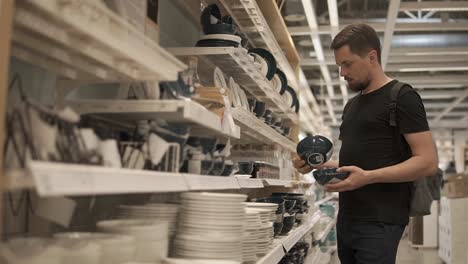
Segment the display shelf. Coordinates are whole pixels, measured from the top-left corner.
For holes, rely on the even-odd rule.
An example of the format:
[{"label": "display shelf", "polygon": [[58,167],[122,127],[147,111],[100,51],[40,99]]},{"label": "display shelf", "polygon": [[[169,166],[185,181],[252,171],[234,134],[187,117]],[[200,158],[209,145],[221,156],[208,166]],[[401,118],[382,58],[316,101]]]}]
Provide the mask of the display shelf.
[{"label": "display shelf", "polygon": [[247,179],[237,178],[240,188],[263,188],[264,186],[263,180],[261,179]]},{"label": "display shelf", "polygon": [[252,113],[245,110],[237,108],[233,108],[232,113],[235,123],[241,127],[241,134],[249,137],[254,143],[275,144],[279,145],[282,147],[291,151],[292,152],[296,152],[296,144],[292,141],[286,137],[282,135],[259,119]]},{"label": "display shelf", "polygon": [[189,191],[206,190],[219,190],[236,189],[240,189],[238,181],[235,177],[210,176],[196,175],[184,175],[184,178],[188,187]]},{"label": "display shelf", "polygon": [[228,190],[258,188],[273,186],[291,186],[291,181],[263,179],[241,179],[234,177],[227,177],[153,171],[139,170],[63,163],[40,161],[29,161],[27,170],[10,172],[5,173],[7,190],[12,190],[28,188],[35,188],[40,196],[84,195],[142,193],[177,192],[204,190],[208,191],[215,190]]},{"label": "display shelf", "polygon": [[259,100],[265,101],[268,107],[281,117],[291,120],[294,124],[298,124],[298,115],[293,111],[273,88],[270,83],[258,70],[253,63],[245,48],[226,47],[192,47],[190,48],[169,48],[168,50],[177,57],[183,60],[188,60],[195,57],[198,58],[198,67],[199,75],[204,76],[208,76],[208,78],[212,78],[215,67],[219,67],[223,72],[227,78],[232,77],[237,83],[243,87],[250,93]]},{"label": "display shelf", "polygon": [[325,240],[328,234],[333,227],[336,223],[336,218],[332,220],[331,220],[324,230],[320,233],[317,235],[316,240],[322,242]]},{"label": "display shelf", "polygon": [[[220,1],[233,18],[240,30],[248,39],[251,44],[255,47],[264,48],[270,51],[274,56],[277,62],[277,64],[287,77],[288,81],[292,87],[296,88],[296,75],[288,60],[284,54],[282,49],[275,38],[256,1],[254,0],[222,0]],[[298,63],[298,58],[295,62]],[[280,16],[278,19],[282,19]]]},{"label": "display shelf", "polygon": [[260,264],[274,264],[278,263],[285,254],[285,252],[289,251],[302,237],[310,231],[320,218],[320,213],[316,212],[309,221],[289,232],[288,236],[279,237],[274,240],[273,246],[269,252],[259,260],[255,263]]},{"label": "display shelf", "polygon": [[86,0],[81,1],[69,0],[31,0],[27,1],[17,1],[14,22],[13,47],[12,54],[33,64],[50,69],[67,78],[94,81],[151,80],[177,80],[177,73],[185,69],[186,65],[130,24],[107,8],[102,1]]},{"label": "display shelf", "polygon": [[333,254],[337,249],[337,247],[336,246],[332,246],[327,248],[326,252],[321,252],[321,251],[316,254],[307,260],[306,259],[306,264],[318,264],[322,263],[321,259],[328,255]]},{"label": "display shelf", "polygon": [[68,105],[81,114],[96,114],[103,117],[133,122],[140,120],[149,120],[157,118],[161,118],[169,122],[182,123],[194,125],[193,130],[199,134],[210,135],[208,134],[227,136],[238,139],[240,138],[240,129],[237,125],[232,131],[224,131],[221,120],[218,116],[196,102],[187,100],[78,100],[76,101],[67,101]]},{"label": "display shelf", "polygon": [[288,187],[292,187],[292,183],[291,181],[276,179],[263,179],[264,185],[267,186],[277,186]]}]

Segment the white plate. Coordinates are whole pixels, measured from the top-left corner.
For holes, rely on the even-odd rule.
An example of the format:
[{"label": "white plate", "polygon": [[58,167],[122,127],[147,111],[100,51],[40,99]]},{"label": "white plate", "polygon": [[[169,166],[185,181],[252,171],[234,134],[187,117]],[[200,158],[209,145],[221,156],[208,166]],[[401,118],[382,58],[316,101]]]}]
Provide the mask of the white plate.
[{"label": "white plate", "polygon": [[242,103],[240,97],[237,85],[232,77],[230,77],[229,80],[229,86],[234,98],[233,105],[234,107],[239,108],[237,107],[242,107]]},{"label": "white plate", "polygon": [[200,40],[210,39],[221,40],[225,40],[232,41],[236,42],[240,44],[242,40],[241,37],[235,35],[225,34],[209,34],[201,37]]},{"label": "white plate", "polygon": [[171,258],[166,258],[162,259],[162,264],[240,264],[240,262],[236,261],[216,259],[217,260],[209,259],[189,259]]},{"label": "white plate", "polygon": [[228,89],[228,87],[223,73],[219,67],[216,67],[214,70],[213,75],[214,73],[213,79],[214,77],[214,85],[219,88],[226,89]]},{"label": "white plate", "polygon": [[200,192],[201,193],[193,192],[187,192],[181,194],[181,198],[185,200],[189,200],[218,201],[244,201],[247,199],[247,195],[239,194],[228,194],[220,193]]}]

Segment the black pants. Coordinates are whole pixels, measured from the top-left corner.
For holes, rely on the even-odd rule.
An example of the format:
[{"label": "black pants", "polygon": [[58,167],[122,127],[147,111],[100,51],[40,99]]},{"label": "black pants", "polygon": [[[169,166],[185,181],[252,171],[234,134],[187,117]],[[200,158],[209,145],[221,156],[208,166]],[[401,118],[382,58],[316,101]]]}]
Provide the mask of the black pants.
[{"label": "black pants", "polygon": [[403,233],[405,226],[401,225],[393,225],[376,222],[366,222],[344,221],[343,219],[339,219],[337,225],[337,233],[338,253],[341,263],[342,264],[395,264],[396,256],[399,242]]}]

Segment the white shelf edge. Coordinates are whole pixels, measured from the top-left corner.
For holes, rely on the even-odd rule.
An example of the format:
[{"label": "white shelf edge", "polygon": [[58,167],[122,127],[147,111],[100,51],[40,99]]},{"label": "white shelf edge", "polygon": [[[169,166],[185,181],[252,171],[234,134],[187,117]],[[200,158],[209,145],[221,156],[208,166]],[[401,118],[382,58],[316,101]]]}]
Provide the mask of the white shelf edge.
[{"label": "white shelf edge", "polygon": [[265,186],[279,186],[288,187],[292,187],[292,183],[291,181],[276,179],[262,179],[264,183]]},{"label": "white shelf edge", "polygon": [[183,175],[185,181],[188,187],[188,191],[207,190],[219,190],[236,189],[240,189],[240,185],[235,177],[211,176],[197,175],[193,175],[187,174],[189,175]]},{"label": "white shelf edge", "polygon": [[315,204],[313,205],[318,206],[331,200],[336,197],[332,195],[329,196],[323,199],[316,202],[315,203]]},{"label": "white shelf edge", "polygon": [[71,100],[65,101],[68,105],[81,114],[92,114],[111,115],[114,117],[121,117],[130,120],[136,120],[137,118],[148,119],[159,117],[171,121],[189,121],[190,123],[198,125],[222,135],[238,139],[240,138],[240,128],[236,125],[233,132],[224,132],[221,119],[215,114],[196,102],[187,100],[111,100],[89,99],[81,99],[79,100]]},{"label": "white shelf edge", "polygon": [[264,187],[263,180],[261,179],[247,179],[237,178],[240,188],[262,188]]},{"label": "white shelf edge", "polygon": [[279,262],[285,255],[284,249],[282,244],[280,243],[278,243],[264,256],[258,260],[257,260],[256,264],[274,264],[279,263]]},{"label": "white shelf edge", "polygon": [[320,217],[320,213],[317,211],[308,222],[303,224],[296,229],[293,234],[289,236],[282,242],[283,246],[287,253],[304,235],[305,235],[309,232],[310,232],[314,225],[319,221]]}]

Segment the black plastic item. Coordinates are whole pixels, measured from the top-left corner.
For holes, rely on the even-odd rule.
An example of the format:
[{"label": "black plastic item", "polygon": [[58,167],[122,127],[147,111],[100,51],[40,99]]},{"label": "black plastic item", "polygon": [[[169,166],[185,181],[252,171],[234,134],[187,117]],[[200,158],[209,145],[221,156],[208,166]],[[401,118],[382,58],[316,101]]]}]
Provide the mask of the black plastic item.
[{"label": "black plastic item", "polygon": [[197,41],[197,42],[195,46],[198,47],[238,47],[239,45],[239,43],[234,41],[217,39],[204,39]]},{"label": "black plastic item", "polygon": [[288,86],[287,78],[284,72],[277,68],[276,73],[281,81],[282,84],[280,92],[280,95],[283,95],[286,90]]},{"label": "black plastic item", "polygon": [[238,162],[238,164],[239,170],[237,174],[250,175],[252,175],[252,173],[254,169],[254,162]]},{"label": "black plastic item", "polygon": [[336,183],[341,181],[345,179],[349,176],[349,172],[338,172],[337,173],[336,168],[329,168],[325,169],[321,169],[313,171],[313,175],[316,180],[319,184],[324,185],[330,183]]},{"label": "black plastic item", "polygon": [[[205,27],[210,26],[208,25],[216,24],[220,23],[221,19],[222,19],[220,10],[216,4],[211,4],[204,8],[201,15],[200,20],[203,29],[205,34],[210,34],[205,31]],[[212,17],[213,17],[217,20],[216,23],[212,23]]]},{"label": "black plastic item", "polygon": [[237,31],[237,27],[235,25],[231,24],[226,24],[222,23],[224,24],[214,24],[208,25],[204,27],[204,31],[206,35],[215,34],[221,34],[236,35]]},{"label": "black plastic item", "polygon": [[300,108],[300,105],[299,100],[296,100],[295,108],[295,112],[298,113]]},{"label": "black plastic item", "polygon": [[290,93],[292,97],[293,101],[290,107],[294,107],[297,103],[298,105],[298,100],[296,92],[295,93],[294,89],[289,86],[287,86],[286,91]]},{"label": "black plastic item", "polygon": [[277,68],[276,60],[272,54],[267,50],[262,48],[253,48],[248,51],[248,53],[253,53],[258,55],[265,59],[268,65],[268,71],[266,77],[269,80],[271,80],[276,72]]},{"label": "black plastic item", "polygon": [[257,117],[259,117],[259,118],[264,116],[266,110],[266,106],[265,102],[260,101],[256,101],[254,111]]},{"label": "black plastic item", "polygon": [[283,235],[289,233],[293,227],[295,222],[295,214],[292,215],[284,217],[283,222],[283,227],[281,233]]},{"label": "black plastic item", "polygon": [[329,160],[333,153],[333,143],[327,138],[323,136],[317,135],[315,136],[308,136],[300,141],[297,146],[296,150],[301,159],[305,161],[310,165],[314,167],[323,164]]}]

